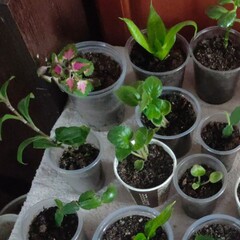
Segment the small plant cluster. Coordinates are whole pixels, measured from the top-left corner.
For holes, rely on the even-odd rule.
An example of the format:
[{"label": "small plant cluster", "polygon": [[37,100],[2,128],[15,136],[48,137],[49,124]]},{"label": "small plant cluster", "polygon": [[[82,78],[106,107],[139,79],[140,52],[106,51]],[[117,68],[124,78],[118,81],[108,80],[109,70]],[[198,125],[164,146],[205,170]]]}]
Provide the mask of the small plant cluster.
[{"label": "small plant cluster", "polygon": [[[226,48],[228,46],[229,38],[229,32],[230,30],[233,26],[235,22],[240,22],[240,19],[237,18],[237,11],[240,6],[240,1],[238,0],[218,0],[218,5],[210,6],[207,10],[206,12],[208,16],[212,19],[217,20],[218,27],[219,26],[225,28],[226,28],[226,33],[224,39],[224,44]],[[233,8],[230,10],[229,10],[222,5],[226,5],[224,4],[232,4]]]},{"label": "small plant cluster", "polygon": [[210,183],[214,183],[212,184],[219,182],[223,177],[223,176],[222,172],[218,171],[215,171],[211,173],[208,180],[204,182],[202,182],[201,177],[205,176],[206,175],[206,171],[204,167],[200,165],[196,164],[191,168],[190,172],[193,177],[197,178],[197,181],[192,184],[192,188],[195,190],[202,186],[207,184]]},{"label": "small plant cluster", "polygon": [[222,134],[223,137],[230,137],[232,135],[233,131],[233,126],[239,123],[240,121],[240,106],[239,106],[237,107],[236,107],[230,115],[228,114],[230,113],[226,112],[227,122],[228,123],[226,127],[223,129]]},{"label": "small plant cluster", "polygon": [[158,128],[162,127],[166,127],[168,122],[165,116],[171,112],[171,103],[168,101],[160,98],[163,88],[161,80],[154,76],[150,76],[143,81],[139,81],[135,86],[122,86],[115,92],[121,101],[130,106],[135,106],[139,105],[140,110],[147,118],[149,120]]},{"label": "small plant cluster", "polygon": [[29,127],[37,133],[37,135],[33,137],[29,138],[25,140],[19,145],[17,153],[17,160],[23,164],[22,156],[24,150],[28,145],[33,144],[33,147],[37,149],[44,149],[52,147],[63,147],[66,145],[76,148],[85,143],[88,135],[90,131],[90,127],[82,126],[60,127],[55,129],[55,134],[54,138],[52,138],[43,132],[38,128],[36,126],[31,118],[29,114],[29,106],[30,100],[34,98],[34,95],[31,93],[21,100],[18,104],[17,109],[13,107],[8,97],[7,92],[8,86],[10,82],[14,77],[12,77],[1,86],[0,91],[0,102],[6,105],[8,109],[13,113],[11,114],[5,114],[0,120],[0,140],[2,140],[1,134],[2,128],[2,124],[7,120],[16,120],[20,121]]},{"label": "small plant cluster", "polygon": [[93,191],[87,191],[81,194],[78,200],[76,201],[72,201],[68,203],[64,203],[60,200],[55,198],[55,202],[57,206],[57,209],[55,215],[55,222],[58,227],[60,227],[64,218],[64,216],[75,213],[81,208],[87,210],[94,209],[101,206],[103,204],[110,203],[116,198],[117,194],[117,190],[115,186],[113,185],[109,185],[105,192],[100,196],[98,195]]},{"label": "small plant cluster", "polygon": [[185,26],[193,26],[195,29],[195,34],[197,31],[197,24],[193,21],[184,21],[175,25],[169,29],[166,28],[164,23],[161,18],[155,10],[151,2],[150,9],[147,24],[147,35],[144,35],[141,31],[132,20],[125,18],[119,18],[125,22],[132,36],[138,44],[142,46],[145,50],[152,54],[159,59],[163,60],[168,57],[170,51],[174,45],[176,38],[177,33]]},{"label": "small plant cluster", "polygon": [[43,66],[38,69],[38,75],[44,79],[50,82],[53,80],[58,84],[60,84],[64,89],[73,94],[77,96],[86,96],[92,91],[94,87],[99,86],[99,82],[95,81],[90,77],[94,71],[94,67],[92,62],[86,59],[78,57],[76,46],[73,44],[69,44],[61,50],[59,54],[52,53],[51,59],[46,66]]},{"label": "small plant cluster", "polygon": [[139,171],[143,169],[144,167],[144,161],[146,161],[148,157],[149,152],[148,149],[148,145],[152,139],[155,132],[152,129],[148,130],[147,128],[143,127],[139,128],[135,133],[129,127],[125,126],[115,126],[109,131],[108,136],[107,135],[109,141],[115,146],[115,153],[117,158],[120,162],[125,159],[128,155],[132,154],[138,157],[139,159],[135,161],[134,166],[135,170]]},{"label": "small plant cluster", "polygon": [[158,216],[152,219],[151,219],[145,224],[144,231],[143,233],[138,233],[135,237],[134,235],[133,240],[149,240],[155,237],[157,229],[163,226],[170,218],[172,214],[174,204],[176,203],[174,202],[165,207]]}]

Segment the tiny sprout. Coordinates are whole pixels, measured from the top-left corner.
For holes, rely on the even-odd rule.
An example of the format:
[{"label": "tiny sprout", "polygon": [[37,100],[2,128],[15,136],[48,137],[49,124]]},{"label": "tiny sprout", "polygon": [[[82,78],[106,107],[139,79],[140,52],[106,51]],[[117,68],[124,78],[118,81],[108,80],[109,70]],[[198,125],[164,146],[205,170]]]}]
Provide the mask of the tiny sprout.
[{"label": "tiny sprout", "polygon": [[192,184],[192,188],[195,190],[196,190],[201,186],[205,185],[209,183],[214,183],[212,184],[219,182],[223,177],[223,176],[222,172],[218,171],[215,171],[211,173],[208,180],[204,182],[201,182],[201,177],[205,175],[206,173],[206,172],[205,168],[200,165],[196,164],[191,168],[190,172],[192,176],[197,178],[197,181]]}]

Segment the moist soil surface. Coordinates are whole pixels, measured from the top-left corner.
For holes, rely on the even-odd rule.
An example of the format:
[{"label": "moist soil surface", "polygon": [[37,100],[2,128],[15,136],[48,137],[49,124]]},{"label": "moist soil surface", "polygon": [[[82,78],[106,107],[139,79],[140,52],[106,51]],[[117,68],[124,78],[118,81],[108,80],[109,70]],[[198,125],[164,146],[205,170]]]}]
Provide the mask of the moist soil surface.
[{"label": "moist soil surface", "polygon": [[146,189],[154,187],[161,184],[172,174],[173,168],[173,161],[169,154],[165,151],[162,147],[155,144],[148,145],[149,153],[148,159],[144,161],[144,168],[140,171],[134,170],[134,162],[139,159],[139,158],[131,154],[125,159],[120,163],[118,165],[117,170],[120,177],[124,182],[136,188]]},{"label": "moist soil surface", "polygon": [[[105,232],[102,238],[100,239],[105,240],[132,240],[132,237],[136,235],[137,233],[144,232],[144,227],[145,223],[150,219],[147,217],[135,215],[131,216],[125,217],[117,221],[110,226]],[[156,236],[150,239],[153,240],[168,240],[167,235],[164,230],[160,227],[156,232]]]},{"label": "moist soil surface", "polygon": [[130,58],[132,62],[133,63],[140,68],[151,72],[164,72],[172,70],[177,68],[183,64],[186,59],[186,56],[182,49],[180,48],[180,44],[175,44],[173,48],[171,50],[168,57],[162,61],[154,56],[148,52],[137,43],[135,43],[132,48],[130,55]]},{"label": "moist soil surface", "polygon": [[47,209],[45,209],[36,216],[33,220],[30,226],[29,233],[29,240],[71,240],[74,235],[76,231],[78,224],[78,218],[76,214],[72,214],[65,216],[63,221],[61,227],[57,227],[55,223],[55,219],[54,217],[57,207],[51,207]]},{"label": "moist soil surface", "polygon": [[239,240],[240,238],[240,234],[239,230],[232,226],[226,224],[222,224],[218,223],[220,224],[211,224],[207,225],[198,231],[193,235],[195,236],[191,236],[189,240],[195,240],[196,233],[197,234],[198,234],[210,236],[217,240],[217,239],[226,240]]},{"label": "moist soil surface", "polygon": [[240,67],[240,47],[237,47],[233,45],[231,41],[229,41],[227,48],[225,48],[224,43],[224,39],[223,37],[215,36],[217,37],[209,38],[205,39],[197,43],[197,44],[194,51],[194,55],[195,57],[201,64],[210,69],[224,71],[234,69]]},{"label": "moist soil surface", "polygon": [[97,157],[99,153],[99,149],[96,148],[92,145],[87,143],[82,145],[78,148],[77,149],[73,148],[69,148],[63,152],[63,153],[60,159],[59,166],[60,168],[68,170],[75,170],[83,168],[91,164]]},{"label": "moist soil surface", "polygon": [[[222,181],[212,184],[213,183],[208,183],[199,187],[199,188],[195,190],[192,188],[192,184],[195,182],[197,182],[197,178],[192,176],[190,172],[191,168],[189,168],[182,176],[179,180],[179,186],[180,188],[185,194],[194,198],[202,199],[207,198],[214,195],[221,189],[222,185]],[[206,173],[205,175],[201,177],[201,182],[205,182],[208,181],[210,174],[215,171],[215,170],[203,164],[202,166],[206,169]]]},{"label": "moist soil surface", "polygon": [[[172,108],[171,112],[165,117],[168,121],[167,127],[165,128],[160,128],[157,132],[158,135],[169,136],[171,136],[179,134],[186,131],[187,130],[195,123],[196,119],[196,114],[191,103],[182,96],[178,94],[167,94],[160,97],[163,99],[167,100],[171,103],[172,107]],[[144,114],[142,114],[141,117],[141,123],[148,128],[155,128],[151,121],[148,120]]]},{"label": "moist soil surface", "polygon": [[101,53],[87,52],[89,53],[80,54],[80,57],[88,59],[88,60],[93,62],[94,68],[94,73],[89,77],[95,81],[93,82],[96,82],[98,86],[94,86],[94,91],[98,91],[106,88],[110,86],[116,82],[119,78],[121,74],[122,70],[119,64],[109,56],[106,55]]},{"label": "moist soil surface", "polygon": [[201,136],[206,145],[207,145],[213,149],[223,151],[227,151],[235,148],[240,145],[240,134],[239,129],[235,126],[234,125],[234,130],[232,136],[228,137],[224,137],[222,136],[222,132],[223,128],[227,125],[226,123],[218,122],[210,122],[202,129],[201,134]]}]

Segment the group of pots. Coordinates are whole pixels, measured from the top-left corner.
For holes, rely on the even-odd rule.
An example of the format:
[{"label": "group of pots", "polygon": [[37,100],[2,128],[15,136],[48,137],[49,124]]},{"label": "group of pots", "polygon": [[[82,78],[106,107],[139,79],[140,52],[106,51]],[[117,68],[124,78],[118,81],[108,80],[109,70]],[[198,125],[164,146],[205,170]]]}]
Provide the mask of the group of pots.
[{"label": "group of pots", "polygon": [[[218,113],[201,120],[201,110],[199,102],[191,93],[181,88],[184,76],[184,70],[191,54],[194,64],[196,91],[199,97],[208,103],[215,104],[221,104],[231,99],[234,93],[240,71],[240,67],[225,71],[221,71],[210,69],[200,63],[195,55],[195,49],[199,41],[214,36],[223,37],[225,31],[217,27],[212,27],[198,33],[196,37],[190,42],[190,52],[188,43],[182,36],[178,35],[176,45],[181,47],[181,52],[184,57],[179,66],[168,71],[158,72],[143,69],[131,60],[131,52],[135,42],[131,37],[126,44],[133,68],[139,79],[143,80],[148,76],[158,76],[164,84],[162,96],[172,102],[172,106],[188,107],[175,110],[173,118],[173,122],[169,121],[172,125],[170,131],[179,121],[185,123],[190,121],[189,125],[180,132],[157,132],[150,144],[159,145],[172,159],[170,175],[160,185],[145,189],[134,187],[123,181],[118,172],[118,162],[116,158],[113,162],[114,172],[117,178],[129,191],[137,204],[147,206],[134,206],[121,209],[113,213],[104,220],[97,229],[93,237],[94,240],[103,239],[103,234],[109,226],[118,220],[131,215],[140,215],[152,218],[159,213],[151,208],[163,204],[166,200],[172,179],[176,190],[180,196],[183,208],[187,215],[193,218],[201,218],[190,227],[186,232],[183,239],[194,239],[193,235],[205,225],[220,223],[232,226],[240,235],[240,221],[229,216],[217,215],[205,216],[212,212],[217,200],[223,193],[227,185],[227,171],[231,170],[236,154],[240,148],[240,144],[233,149],[224,151],[214,149],[205,142],[203,135],[203,129],[211,122],[227,122],[224,113]],[[81,98],[69,94],[70,101],[79,113],[82,122],[90,126],[93,130],[102,131],[108,130],[113,126],[118,125],[123,122],[125,109],[123,105],[116,96],[114,92],[123,84],[126,73],[126,62],[121,54],[114,48],[108,44],[99,42],[84,42],[76,45],[80,53],[90,52],[106,54],[119,64],[121,71],[118,79],[105,89],[91,92],[89,96]],[[47,149],[47,157],[50,165],[64,177],[69,184],[79,193],[90,189],[99,190],[104,184],[104,172],[101,165],[101,158],[102,150],[101,141],[92,130],[87,141],[100,149],[97,158],[89,165],[79,170],[64,170],[59,167],[59,160],[64,150]],[[188,181],[189,171],[196,164],[200,164],[207,168],[208,177],[214,170],[223,173],[217,189],[210,189],[210,196],[194,197],[183,191],[183,186],[179,183]],[[35,215],[40,212],[43,207],[49,207],[49,202],[44,206],[42,202],[32,208],[31,219],[24,217],[23,222],[24,234],[21,239],[27,239],[28,227]],[[197,134],[198,142],[202,148],[202,153],[193,155],[180,160],[191,148],[193,131],[198,127]],[[83,223],[79,220],[76,233],[72,239],[86,239],[84,233],[80,231]],[[137,107],[135,111],[136,120],[139,126],[146,125]],[[173,234],[170,226],[167,222],[163,228],[167,235],[168,240],[173,239]],[[234,46],[240,35],[237,31],[230,30],[230,38]],[[189,111],[190,117],[186,115],[184,120],[180,117]],[[236,199],[240,210],[239,199]]]}]

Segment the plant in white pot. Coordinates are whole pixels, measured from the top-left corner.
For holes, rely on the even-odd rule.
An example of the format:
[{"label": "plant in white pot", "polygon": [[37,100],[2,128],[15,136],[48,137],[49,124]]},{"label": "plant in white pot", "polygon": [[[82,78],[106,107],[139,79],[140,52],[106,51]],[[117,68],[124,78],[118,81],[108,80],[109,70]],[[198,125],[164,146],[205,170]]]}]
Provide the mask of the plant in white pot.
[{"label": "plant in white pot", "polygon": [[51,58],[47,64],[38,69],[38,75],[49,81],[54,80],[60,88],[62,90],[67,93],[75,109],[79,112],[82,122],[89,125],[93,129],[102,131],[107,130],[112,126],[121,123],[124,117],[124,107],[117,99],[113,92],[122,85],[126,74],[126,62],[122,55],[113,47],[107,43],[90,41],[74,44],[70,44],[63,48],[61,52],[58,54],[53,53]]},{"label": "plant in white pot", "polygon": [[[55,129],[55,136],[51,137],[46,134],[36,127],[29,114],[29,102],[35,96],[31,93],[20,101],[16,110],[13,106],[12,106],[7,94],[7,90],[10,80],[6,81],[0,89],[0,102],[6,105],[8,109],[13,113],[11,114],[5,114],[0,120],[0,140],[1,138],[1,131],[3,122],[10,119],[21,121],[38,134],[36,136],[26,139],[19,145],[17,153],[17,160],[23,164],[23,151],[28,145],[33,144],[33,147],[37,149],[48,149],[47,153],[49,153],[49,160],[54,169],[59,171],[73,188],[79,192],[84,191],[90,187],[96,190],[102,187],[104,181],[101,164],[101,149],[100,142],[97,137],[93,132],[90,132],[90,128],[84,126],[59,127]],[[81,180],[84,184],[78,184]]]},{"label": "plant in white pot", "polygon": [[127,42],[126,46],[128,50],[128,54],[133,68],[139,79],[144,79],[149,76],[153,75],[161,78],[164,85],[175,86],[181,87],[183,82],[184,70],[189,58],[189,49],[187,41],[181,35],[177,34],[184,26],[193,26],[196,33],[197,29],[197,24],[193,21],[184,21],[177,24],[168,29],[166,28],[164,23],[156,11],[151,2],[150,6],[150,10],[147,23],[147,29],[142,31],[138,28],[132,20],[125,18],[121,18],[126,24],[132,36]]},{"label": "plant in white pot", "polygon": [[114,162],[114,172],[117,178],[127,189],[131,194],[137,204],[145,205],[153,207],[157,206],[161,203],[164,202],[167,197],[173,175],[176,165],[176,157],[170,148],[160,141],[152,139],[155,131],[142,127],[133,132],[130,127],[124,126],[116,126],[111,129],[108,134],[108,139],[115,147],[115,152],[116,156]]}]

